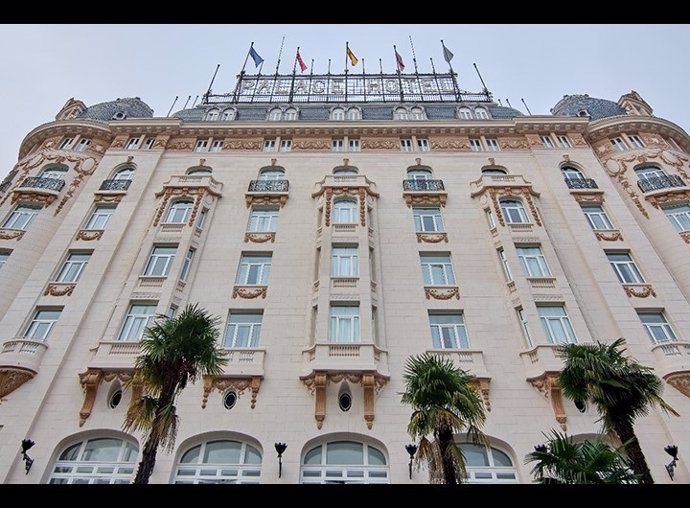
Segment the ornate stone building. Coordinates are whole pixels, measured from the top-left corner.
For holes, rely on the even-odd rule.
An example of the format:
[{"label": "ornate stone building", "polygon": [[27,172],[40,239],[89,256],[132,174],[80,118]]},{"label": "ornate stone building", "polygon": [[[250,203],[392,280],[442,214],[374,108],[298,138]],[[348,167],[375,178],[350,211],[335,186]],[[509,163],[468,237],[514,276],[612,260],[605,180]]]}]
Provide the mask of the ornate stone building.
[{"label": "ornate stone building", "polygon": [[[674,482],[688,483],[690,396],[690,137],[680,126],[652,115],[652,108],[634,91],[614,102],[581,95],[564,96],[549,114],[528,116],[493,102],[489,93],[470,94],[459,90],[452,75],[242,76],[233,94],[205,97],[201,104],[161,118],[137,97],[88,106],[71,98],[52,121],[32,129],[21,144],[18,163],[0,185],[0,483],[126,483],[133,479],[143,438],[120,431],[127,406],[142,390],[123,385],[131,375],[143,330],[155,314],[170,314],[195,301],[222,320],[221,338],[230,360],[222,375],[188,386],[178,400],[179,431],[173,452],[160,451],[151,482],[306,483],[322,482],[427,483],[425,470],[408,471],[407,428],[411,410],[400,403],[404,364],[409,356],[431,350],[473,374],[487,410],[488,449],[460,441],[468,456],[471,483],[528,483],[533,480],[524,458],[552,427],[581,438],[601,431],[593,409],[581,414],[561,393],[555,377],[562,364],[554,352],[560,343],[626,338],[630,354],[665,379],[664,398],[682,415],[676,418],[655,410],[635,426],[656,483],[670,483],[664,446],[675,443],[681,451]],[[19,443],[31,438],[33,466],[26,472]],[[274,443],[287,443],[279,464]]]}]

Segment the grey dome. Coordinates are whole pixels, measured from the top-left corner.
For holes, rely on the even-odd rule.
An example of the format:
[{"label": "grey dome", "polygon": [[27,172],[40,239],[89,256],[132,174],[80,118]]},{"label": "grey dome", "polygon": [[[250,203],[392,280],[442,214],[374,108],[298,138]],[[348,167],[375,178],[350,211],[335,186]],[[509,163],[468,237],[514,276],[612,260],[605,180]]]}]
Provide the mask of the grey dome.
[{"label": "grey dome", "polygon": [[139,98],[119,98],[113,101],[100,103],[89,107],[80,113],[76,118],[86,118],[104,121],[129,118],[149,118],[153,117],[153,110]]},{"label": "grey dome", "polygon": [[198,106],[193,108],[180,110],[172,114],[171,117],[179,118],[184,121],[199,121],[203,120],[206,114],[207,109],[212,109],[206,107]]},{"label": "grey dome", "polygon": [[490,105],[488,108],[491,114],[491,117],[495,119],[501,119],[512,118],[525,115],[521,112],[513,108],[502,106]]},{"label": "grey dome", "polygon": [[585,95],[566,95],[551,109],[551,113],[556,116],[586,116],[580,112],[585,112],[594,120],[613,116],[626,115],[625,109],[620,106],[615,102],[604,99],[595,98]]}]

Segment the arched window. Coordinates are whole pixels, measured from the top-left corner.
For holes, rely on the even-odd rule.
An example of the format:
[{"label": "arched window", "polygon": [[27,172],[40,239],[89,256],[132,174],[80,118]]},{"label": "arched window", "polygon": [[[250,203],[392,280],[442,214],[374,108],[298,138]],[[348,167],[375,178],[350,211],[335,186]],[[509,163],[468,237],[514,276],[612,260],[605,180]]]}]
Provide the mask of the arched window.
[{"label": "arched window", "polygon": [[246,443],[230,440],[215,440],[205,442],[188,449],[182,456],[176,468],[174,483],[178,484],[223,483],[232,483],[237,484],[258,483],[261,471],[262,454],[258,449]]},{"label": "arched window", "polygon": [[420,107],[413,107],[410,111],[410,115],[411,119],[416,120],[423,120],[425,119],[425,115],[424,110]]},{"label": "arched window", "polygon": [[347,119],[350,120],[361,120],[362,116],[361,117],[361,112],[358,108],[352,107],[347,110]]},{"label": "arched window", "polygon": [[394,120],[408,120],[409,118],[409,113],[406,108],[402,107],[399,107],[394,110]]},{"label": "arched window", "polygon": [[461,119],[470,119],[472,118],[472,114],[470,109],[468,108],[459,108],[458,111],[458,117]]},{"label": "arched window", "polygon": [[219,113],[218,109],[212,109],[207,112],[206,119],[208,121],[214,121],[218,120],[219,114]]},{"label": "arched window", "polygon": [[500,201],[500,206],[507,223],[511,224],[516,223],[529,223],[528,217],[521,201],[516,199],[504,199]]},{"label": "arched window", "polygon": [[40,176],[42,178],[61,179],[65,180],[64,179],[67,173],[68,169],[66,166],[60,165],[56,165],[52,166],[49,166],[44,169],[43,170]]},{"label": "arched window", "polygon": [[277,169],[265,169],[260,172],[259,176],[259,180],[265,181],[270,180],[270,181],[279,180],[284,180],[285,176],[284,170],[276,168]]},{"label": "arched window", "polygon": [[196,176],[210,175],[212,174],[212,170],[210,167],[202,166],[196,166],[198,167],[193,167],[188,169],[186,174],[189,175],[198,175]]},{"label": "arched window", "polygon": [[496,448],[473,443],[459,443],[458,445],[463,453],[465,460],[468,477],[467,483],[518,483],[517,471],[512,462],[508,454]]},{"label": "arched window", "polygon": [[501,167],[494,166],[492,167],[483,167],[480,172],[484,175],[504,175],[508,174],[506,169]]},{"label": "arched window", "polygon": [[658,167],[654,166],[643,166],[635,168],[635,172],[639,180],[645,182],[649,182],[650,184],[654,184],[658,182],[660,178],[664,178],[667,177],[666,173]]},{"label": "arched window", "polygon": [[302,464],[301,479],[302,484],[314,484],[337,483],[342,484],[359,483],[363,484],[384,483],[390,483],[388,465],[384,453],[374,446],[355,441],[332,441],[312,448],[305,453]]},{"label": "arched window", "polygon": [[179,200],[172,203],[169,208],[164,221],[165,223],[180,224],[186,223],[189,219],[190,214],[193,207],[193,200]]},{"label": "arched window", "polygon": [[289,108],[285,110],[283,118],[284,120],[289,121],[297,120],[298,118],[298,111],[294,108]]},{"label": "arched window", "polygon": [[126,167],[119,170],[113,175],[113,179],[116,180],[131,180],[135,170],[131,167]]},{"label": "arched window", "polygon": [[331,112],[331,120],[339,121],[345,119],[345,113],[343,109],[341,108],[334,108]]},{"label": "arched window", "polygon": [[352,166],[339,166],[335,168],[334,167],[333,174],[342,175],[354,175],[358,174],[358,171],[356,167]]},{"label": "arched window", "polygon": [[563,176],[566,180],[583,180],[584,178],[581,172],[577,169],[571,166],[563,166],[561,169]]},{"label": "arched window", "polygon": [[65,448],[60,454],[53,467],[49,482],[51,484],[127,484],[132,482],[139,447],[132,441],[127,441],[117,438],[101,437],[90,439],[73,444]]},{"label": "arched window", "polygon": [[407,175],[407,180],[429,180],[433,179],[432,171],[428,169],[411,169],[413,170],[408,170]]},{"label": "arched window", "polygon": [[282,111],[278,108],[274,108],[269,111],[268,120],[273,121],[277,121],[281,120],[282,115]]},{"label": "arched window", "polygon": [[233,109],[227,109],[222,112],[221,119],[223,121],[229,121],[234,120],[236,115],[236,111]]},{"label": "arched window", "polygon": [[474,114],[477,119],[488,119],[489,117],[487,111],[483,108],[479,107],[474,109]]},{"label": "arched window", "polygon": [[333,207],[333,224],[352,224],[357,222],[356,214],[357,212],[357,203],[355,200],[347,199],[343,199],[334,202]]}]

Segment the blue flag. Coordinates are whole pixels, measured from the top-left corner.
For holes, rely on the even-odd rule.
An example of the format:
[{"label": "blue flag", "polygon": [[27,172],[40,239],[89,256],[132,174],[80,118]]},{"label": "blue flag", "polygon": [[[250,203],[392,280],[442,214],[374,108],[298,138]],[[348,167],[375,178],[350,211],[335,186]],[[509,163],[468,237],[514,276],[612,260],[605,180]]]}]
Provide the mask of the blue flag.
[{"label": "blue flag", "polygon": [[264,59],[255,51],[253,47],[251,47],[249,53],[249,54],[252,58],[255,64],[255,67],[257,67],[264,62]]}]

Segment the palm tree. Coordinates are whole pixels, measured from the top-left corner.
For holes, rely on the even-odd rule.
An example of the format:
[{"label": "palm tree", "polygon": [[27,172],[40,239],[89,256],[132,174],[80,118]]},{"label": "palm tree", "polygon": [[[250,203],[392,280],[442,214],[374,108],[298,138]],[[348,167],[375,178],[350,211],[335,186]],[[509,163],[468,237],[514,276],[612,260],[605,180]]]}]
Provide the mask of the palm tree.
[{"label": "palm tree", "polygon": [[217,343],[219,318],[194,305],[188,305],[175,319],[158,314],[153,325],[145,330],[141,344],[142,354],[136,359],[135,374],[128,384],[141,383],[146,394],[129,408],[123,426],[125,432],[131,429],[146,432],[147,436],[135,479],[134,484],[147,484],[153,471],[159,444],[170,452],[174,444],[178,423],[175,405],[175,399],[186,386],[188,381],[194,382],[200,375],[219,375],[227,361]]},{"label": "palm tree", "polygon": [[638,483],[637,476],[630,470],[628,462],[619,449],[614,449],[607,445],[601,437],[577,443],[569,436],[553,429],[550,435],[546,435],[549,444],[535,446],[535,451],[526,456],[525,464],[537,462],[531,471],[537,482],[543,484],[623,484]]},{"label": "palm tree", "polygon": [[565,366],[558,377],[564,395],[573,401],[580,411],[585,412],[588,401],[595,406],[606,431],[612,430],[622,442],[632,469],[639,476],[641,483],[654,483],[649,469],[633,428],[634,421],[637,417],[647,415],[650,407],[658,405],[666,412],[678,416],[677,412],[661,398],[664,383],[653,373],[651,368],[643,366],[633,359],[623,355],[625,340],[620,338],[610,344],[568,344],[562,347],[560,354],[564,359]]},{"label": "palm tree", "polygon": [[[402,402],[411,405],[414,409],[407,430],[414,440],[420,439],[416,460],[427,460],[432,481],[437,483],[454,484],[461,483],[466,474],[464,456],[454,440],[454,433],[465,430],[476,439],[485,440],[479,428],[484,424],[486,417],[484,406],[475,386],[475,378],[464,371],[455,367],[450,360],[428,353],[408,358],[405,366],[404,377],[407,389],[402,395]],[[433,434],[433,441],[426,438],[428,434]]]}]

